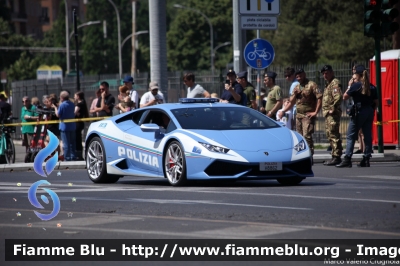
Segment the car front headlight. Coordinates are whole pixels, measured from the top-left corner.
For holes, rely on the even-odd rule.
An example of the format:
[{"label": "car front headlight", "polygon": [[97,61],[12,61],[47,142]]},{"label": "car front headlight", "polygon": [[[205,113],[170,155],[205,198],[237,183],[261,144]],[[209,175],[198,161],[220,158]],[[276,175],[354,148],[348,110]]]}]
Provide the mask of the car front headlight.
[{"label": "car front headlight", "polygon": [[294,146],[294,149],[298,152],[305,150],[307,148],[306,144],[304,140],[301,140],[298,144]]},{"label": "car front headlight", "polygon": [[200,144],[210,151],[220,153],[228,153],[230,149],[225,148],[209,144],[205,143],[199,142]]}]

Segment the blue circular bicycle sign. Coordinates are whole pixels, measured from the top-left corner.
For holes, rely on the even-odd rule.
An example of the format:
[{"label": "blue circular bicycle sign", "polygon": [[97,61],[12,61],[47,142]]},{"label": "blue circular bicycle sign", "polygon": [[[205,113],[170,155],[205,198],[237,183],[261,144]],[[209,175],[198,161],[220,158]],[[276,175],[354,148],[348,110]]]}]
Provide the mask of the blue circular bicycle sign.
[{"label": "blue circular bicycle sign", "polygon": [[267,41],[263,39],[253,39],[253,40],[249,42],[246,46],[244,50],[244,56],[246,63],[250,66],[255,69],[264,69],[266,68],[273,62],[275,54],[273,46]]}]

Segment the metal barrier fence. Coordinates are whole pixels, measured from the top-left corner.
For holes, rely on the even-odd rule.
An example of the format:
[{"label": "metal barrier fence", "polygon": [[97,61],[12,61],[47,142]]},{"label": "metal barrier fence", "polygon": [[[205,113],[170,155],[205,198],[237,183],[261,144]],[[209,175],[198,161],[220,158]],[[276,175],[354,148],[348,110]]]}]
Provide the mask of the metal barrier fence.
[{"label": "metal barrier fence", "polygon": [[[12,92],[12,108],[14,116],[19,117],[21,109],[23,105],[21,100],[24,96],[37,97],[42,101],[42,96],[54,93],[58,96],[62,90],[68,90],[73,94],[76,90],[76,78],[65,78],[61,81],[60,79],[52,80],[30,80],[13,82],[11,86]],[[187,90],[183,82],[183,77],[184,73],[191,72],[195,74],[195,82],[200,84],[210,93],[216,92],[220,96],[224,89],[224,85],[226,70],[217,74],[212,75],[211,71],[180,71],[168,73],[167,98],[169,103],[178,102],[179,98],[186,97]],[[89,108],[101,81],[107,81],[110,85],[110,93],[116,97],[119,93],[118,88],[122,81],[117,74],[109,74],[107,75],[84,76],[80,78],[80,88],[85,94],[86,102]],[[323,64],[309,64],[305,65],[294,66],[295,69],[303,68],[308,78],[317,83],[322,92],[325,87],[325,82],[320,72]],[[343,86],[343,92],[346,90],[348,82],[352,75],[352,65],[348,63],[331,64],[335,73],[335,77],[339,79]],[[290,84],[284,77],[284,71],[286,67],[280,66],[270,66],[267,71],[275,71],[278,75],[275,83],[280,86],[284,97],[288,97]],[[325,120],[320,112],[317,118],[314,136],[315,143],[327,143],[325,132]],[[150,81],[149,73],[141,73],[136,75],[134,87],[141,97],[148,90],[148,85]],[[344,141],[347,130],[349,119],[345,112],[345,101],[342,104],[342,116],[340,132]],[[249,80],[255,87],[257,83],[257,70],[249,69]],[[264,87],[263,80],[265,71],[261,70],[261,88]],[[21,131],[18,127],[15,137],[21,139]],[[362,62],[366,67],[368,67],[368,62]],[[118,113],[114,108],[114,115]]]}]

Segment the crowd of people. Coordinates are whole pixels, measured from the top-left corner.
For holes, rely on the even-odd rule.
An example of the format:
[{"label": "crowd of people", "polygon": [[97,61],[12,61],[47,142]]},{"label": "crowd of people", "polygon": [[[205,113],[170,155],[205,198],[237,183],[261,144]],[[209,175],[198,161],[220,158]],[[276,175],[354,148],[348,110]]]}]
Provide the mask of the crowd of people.
[{"label": "crowd of people", "polygon": [[[294,129],[305,138],[312,154],[314,154],[314,144],[312,136],[314,132],[316,117],[321,108],[325,123],[325,131],[331,150],[332,159],[323,164],[327,166],[352,167],[351,160],[356,139],[360,141],[360,149],[354,153],[364,153],[363,159],[357,166],[364,167],[370,167],[369,160],[372,152],[372,123],[374,115],[374,110],[377,105],[377,95],[376,88],[370,83],[368,73],[363,65],[353,66],[353,75],[348,84],[348,89],[344,92],[341,83],[335,76],[331,65],[325,65],[320,71],[326,82],[325,88],[322,93],[316,83],[308,79],[303,69],[285,68],[284,75],[286,79],[290,83],[289,98],[282,98],[281,88],[276,84],[277,72],[266,72],[264,78],[264,86],[258,96],[255,88],[248,80],[248,72],[244,71],[237,73],[232,70],[227,72],[224,89],[220,97],[215,93],[210,93],[199,84],[195,82],[195,75],[187,72],[183,77],[183,81],[187,88],[187,98],[218,98],[220,103],[229,103],[242,105],[259,111],[272,119],[282,122],[290,129]],[[150,82],[148,92],[144,93],[141,98],[133,86],[134,82],[132,76],[126,76],[123,80],[124,85],[119,87],[118,104],[109,90],[109,83],[102,81],[88,110],[83,91],[76,92],[72,100],[69,91],[62,91],[58,97],[54,94],[44,95],[41,102],[36,96],[31,99],[27,96],[22,98],[23,105],[20,116],[22,122],[31,122],[40,120],[39,109],[51,110],[46,120],[60,120],[60,123],[47,125],[47,129],[60,139],[59,160],[83,160],[82,132],[85,126],[83,121],[66,123],[61,120],[67,119],[112,116],[114,107],[120,114],[139,108],[164,103],[164,97],[157,82]],[[339,131],[342,112],[342,100],[353,99],[354,112],[350,116],[350,121],[347,134],[347,144],[344,159],[340,159],[343,152],[342,142]],[[23,125],[22,129],[23,139],[22,143],[28,153],[34,134],[35,125]],[[0,114],[11,113],[11,107],[4,99],[4,95],[0,95]]]}]

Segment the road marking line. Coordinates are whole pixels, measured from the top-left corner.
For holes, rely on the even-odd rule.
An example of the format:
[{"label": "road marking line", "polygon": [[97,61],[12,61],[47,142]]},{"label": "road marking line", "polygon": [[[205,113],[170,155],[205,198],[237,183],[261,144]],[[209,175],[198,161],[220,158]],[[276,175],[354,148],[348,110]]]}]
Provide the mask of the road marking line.
[{"label": "road marking line", "polygon": [[355,176],[353,177],[369,178],[379,179],[392,180],[400,180],[400,177],[389,176],[375,175],[371,176],[363,175],[361,176]]},{"label": "road marking line", "polygon": [[[169,204],[205,204],[214,205],[237,206],[247,207],[264,208],[286,209],[295,210],[314,210],[310,208],[287,207],[282,206],[260,205],[246,204],[230,203],[216,202],[212,201],[192,200],[183,200],[185,199],[180,200],[158,199],[140,199],[136,198],[120,199],[110,199],[91,197],[79,197],[79,200],[83,200],[104,201],[116,201],[120,202],[129,201],[148,203]],[[60,197],[61,201],[68,198]]]}]

